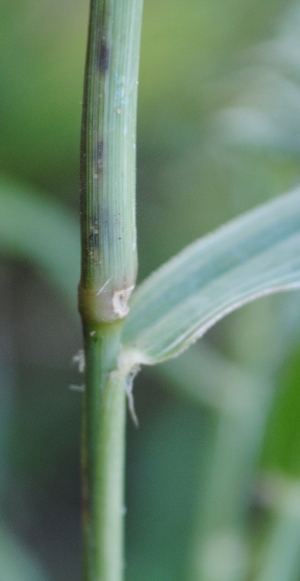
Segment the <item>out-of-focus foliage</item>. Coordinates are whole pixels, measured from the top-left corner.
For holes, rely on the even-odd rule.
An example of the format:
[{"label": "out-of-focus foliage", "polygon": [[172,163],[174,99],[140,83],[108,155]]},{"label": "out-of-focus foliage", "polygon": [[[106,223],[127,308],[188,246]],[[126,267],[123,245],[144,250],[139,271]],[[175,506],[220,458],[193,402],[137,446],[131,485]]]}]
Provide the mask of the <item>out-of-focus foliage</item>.
[{"label": "out-of-focus foliage", "polygon": [[[80,578],[79,451],[81,396],[67,386],[83,383],[71,361],[81,343],[79,320],[74,319],[74,280],[78,271],[76,232],[78,220],[80,108],[88,10],[88,3],[75,0],[4,0],[0,9],[0,39],[1,91],[0,136],[1,184],[10,184],[0,200],[2,214],[9,211],[7,197],[16,183],[15,194],[22,196],[15,228],[23,216],[26,223],[17,254],[5,244],[1,250],[0,291],[0,452],[1,518],[8,533],[0,566],[0,578],[18,581],[18,562],[27,577],[60,581]],[[127,581],[249,581],[290,581],[299,579],[299,411],[299,295],[291,292],[285,297],[266,298],[231,316],[209,333],[206,349],[197,346],[172,363],[141,373],[135,388],[136,408],[140,424],[139,432],[128,422],[127,514],[128,544],[126,571]],[[292,0],[190,0],[187,4],[176,0],[145,0],[138,124],[138,210],[140,274],[142,278],[185,245],[244,210],[299,185],[300,4]],[[33,240],[28,215],[37,191],[42,191],[31,220],[36,221],[44,200],[44,238]],[[51,282],[48,274],[55,263],[54,248],[60,265],[67,254],[69,263]],[[36,268],[36,255],[44,252],[45,268]],[[64,220],[68,239],[63,243]],[[59,224],[53,225],[57,211]]]}]

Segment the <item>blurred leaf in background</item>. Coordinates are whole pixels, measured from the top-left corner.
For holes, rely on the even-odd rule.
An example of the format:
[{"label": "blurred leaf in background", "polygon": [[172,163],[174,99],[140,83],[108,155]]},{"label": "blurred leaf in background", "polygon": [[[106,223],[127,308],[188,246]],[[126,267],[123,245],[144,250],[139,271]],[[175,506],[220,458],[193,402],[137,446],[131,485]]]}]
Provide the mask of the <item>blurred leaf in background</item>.
[{"label": "blurred leaf in background", "polygon": [[[0,412],[1,517],[6,534],[0,566],[0,578],[18,581],[17,561],[24,572],[23,577],[61,581],[80,578],[80,537],[79,446],[82,397],[67,386],[83,382],[70,361],[82,343],[75,303],[79,267],[78,242],[79,143],[83,72],[88,12],[88,1],[4,0],[0,9],[0,66],[1,70],[0,153],[1,181],[0,359],[1,363]],[[128,545],[126,575],[129,581],[195,581],[298,580],[299,527],[286,518],[286,497],[298,505],[299,430],[297,389],[299,381],[299,298],[295,292],[283,297],[266,298],[229,317],[210,332],[204,345],[197,346],[176,361],[142,372],[134,389],[140,430],[128,425],[127,515]],[[188,243],[237,214],[299,184],[299,84],[300,16],[299,2],[278,0],[192,0],[185,4],[176,0],[146,1],[142,45],[138,134],[138,218],[141,279]],[[274,571],[274,554],[279,555],[285,570]],[[288,538],[293,551],[286,551]]]},{"label": "blurred leaf in background", "polygon": [[72,2],[54,0],[53,2],[32,0],[15,0],[11,2],[3,1],[1,8],[1,29],[0,52],[2,106],[1,111],[1,143],[0,148],[1,168],[12,175],[43,187],[57,196],[69,197],[75,207],[77,203],[79,143],[83,69],[84,65],[88,3],[76,0]]},{"label": "blurred leaf in background", "polygon": [[[69,390],[70,384],[80,383],[81,379],[71,361],[81,344],[79,320],[76,310],[76,289],[79,277],[78,168],[83,66],[84,66],[88,4],[79,2],[53,2],[30,0],[23,2],[2,2],[0,13],[1,110],[0,114],[1,218],[0,232],[1,244],[0,306],[1,322],[1,511],[6,528],[23,548],[23,554],[32,553],[41,563],[48,579],[54,578],[79,577],[80,502],[79,498],[79,437],[81,417],[80,395]],[[18,578],[16,550],[8,549],[11,540],[8,536],[1,559],[0,577],[14,580],[27,578],[26,562],[23,558]],[[43,579],[41,571],[34,576],[28,559],[28,579]]]}]

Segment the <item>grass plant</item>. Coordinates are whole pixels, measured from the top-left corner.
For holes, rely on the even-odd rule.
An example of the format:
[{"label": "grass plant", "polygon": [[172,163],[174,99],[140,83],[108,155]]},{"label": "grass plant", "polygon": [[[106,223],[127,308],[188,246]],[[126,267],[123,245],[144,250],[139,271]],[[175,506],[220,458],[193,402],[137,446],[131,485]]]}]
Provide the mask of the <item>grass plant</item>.
[{"label": "grass plant", "polygon": [[[83,442],[84,536],[84,581],[121,581],[123,577],[123,503],[125,432],[125,405],[126,393],[132,404],[132,378],[141,364],[155,364],[177,356],[204,334],[206,330],[225,315],[259,296],[300,287],[300,261],[298,251],[300,240],[300,194],[298,190],[237,219],[222,229],[190,246],[151,276],[135,292],[136,266],[135,190],[135,143],[137,79],[142,0],[92,0],[91,5],[83,112],[81,163],[82,173],[81,214],[82,234],[82,272],[79,290],[79,304],[83,323],[85,362],[86,367]],[[216,543],[228,548],[227,563],[219,566],[225,573],[224,579],[237,580],[246,573],[246,564],[240,556],[245,553],[240,544],[240,535],[233,530]],[[212,480],[216,485],[224,470],[227,448],[233,446],[242,427],[226,420],[220,422],[220,441]],[[209,539],[194,577],[202,581],[208,581],[221,577],[207,562],[212,551]],[[236,493],[230,478],[220,503],[225,502],[232,517]],[[234,419],[253,430],[258,408],[250,406],[254,415],[249,417],[248,409]],[[210,514],[216,510],[216,494],[211,489],[206,508],[210,515],[207,533],[214,520]]]},{"label": "grass plant", "polygon": [[[299,581],[300,570],[299,294],[300,280],[299,63],[300,11],[294,0],[258,3],[248,0],[191,0],[187,5],[171,0],[145,2],[138,137],[138,188],[135,175],[138,72],[142,14],[142,0],[91,0],[81,135],[81,277],[79,271],[78,210],[74,206],[83,61],[86,7],[82,3],[38,2],[7,2],[0,24],[2,76],[0,218],[1,273],[0,410],[0,578],[12,581],[63,581],[67,578],[103,581]],[[83,402],[82,454],[83,568],[79,562],[79,436],[82,401],[80,393],[65,388],[78,380],[69,362],[81,341],[76,293],[79,278],[79,302],[85,348],[74,357],[85,377],[80,379]],[[140,279],[137,284],[136,188],[138,193]]]}]

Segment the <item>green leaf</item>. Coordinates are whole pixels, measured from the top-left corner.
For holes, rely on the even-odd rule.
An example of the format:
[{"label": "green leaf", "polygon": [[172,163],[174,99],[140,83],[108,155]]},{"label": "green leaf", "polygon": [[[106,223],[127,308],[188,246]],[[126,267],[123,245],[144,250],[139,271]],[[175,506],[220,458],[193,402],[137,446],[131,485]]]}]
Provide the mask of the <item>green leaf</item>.
[{"label": "green leaf", "polygon": [[299,420],[300,414],[299,382],[300,372],[300,349],[298,344],[296,349],[290,354],[281,370],[279,385],[277,386],[278,394],[272,407],[266,432],[264,449],[263,454],[263,468],[272,472],[277,472],[284,473],[289,477],[300,480],[300,424]]},{"label": "green leaf", "polygon": [[123,335],[124,355],[124,365],[153,364],[177,356],[206,332],[209,328],[226,315],[241,306],[261,296],[285,290],[300,288],[300,190],[296,190],[243,215],[211,234],[195,242],[169,261],[148,278],[138,287],[131,300],[129,316],[125,324]]},{"label": "green leaf", "polygon": [[71,303],[74,308],[76,304],[76,291],[79,279],[79,226],[67,210],[62,206],[48,197],[42,196],[32,188],[12,181],[0,179],[0,202],[1,206],[0,219],[0,253],[6,255],[28,261],[36,268],[41,275],[45,277],[51,285],[56,287]]},{"label": "green leaf", "polygon": [[33,554],[14,536],[9,531],[1,521],[0,524],[0,578],[15,581],[47,581],[49,578],[44,571],[42,567]]},{"label": "green leaf", "polygon": [[263,476],[262,486],[265,493],[264,497],[267,501],[268,508],[271,509],[263,535],[260,542],[260,548],[256,564],[257,570],[252,578],[256,581],[299,581],[300,522],[299,506],[300,498],[300,484],[299,479],[292,479],[288,477],[281,472],[273,472],[269,473],[265,472]]}]

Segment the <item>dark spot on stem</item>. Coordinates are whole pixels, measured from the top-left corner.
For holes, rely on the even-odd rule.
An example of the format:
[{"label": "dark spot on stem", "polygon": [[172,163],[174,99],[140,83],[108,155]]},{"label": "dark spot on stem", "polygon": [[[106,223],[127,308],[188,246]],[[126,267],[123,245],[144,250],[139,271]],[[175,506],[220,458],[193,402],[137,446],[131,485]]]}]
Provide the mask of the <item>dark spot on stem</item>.
[{"label": "dark spot on stem", "polygon": [[98,159],[102,159],[103,149],[103,142],[102,140],[97,142],[97,157]]},{"label": "dark spot on stem", "polygon": [[95,219],[93,223],[90,227],[90,231],[88,237],[88,245],[90,256],[92,256],[93,255],[95,250],[98,249],[99,245],[99,224],[98,219]]},{"label": "dark spot on stem", "polygon": [[101,41],[99,59],[99,69],[101,73],[105,73],[107,71],[109,64],[109,49],[106,42],[106,38],[104,36]]},{"label": "dark spot on stem", "polygon": [[98,141],[96,145],[95,152],[95,164],[97,168],[98,169],[96,170],[101,172],[103,168],[103,141]]},{"label": "dark spot on stem", "polygon": [[102,213],[101,222],[101,226],[103,238],[106,240],[108,244],[111,244],[111,222],[108,208],[106,204],[102,204],[102,210],[101,215]]}]

